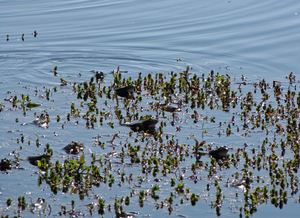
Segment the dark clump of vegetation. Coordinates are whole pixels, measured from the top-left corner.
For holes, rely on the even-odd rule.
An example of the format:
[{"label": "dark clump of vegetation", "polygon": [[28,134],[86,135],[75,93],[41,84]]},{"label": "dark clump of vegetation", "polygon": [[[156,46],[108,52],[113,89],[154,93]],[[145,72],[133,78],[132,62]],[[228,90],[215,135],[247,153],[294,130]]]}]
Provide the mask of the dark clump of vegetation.
[{"label": "dark clump of vegetation", "polygon": [[72,141],[72,142],[63,148],[63,150],[65,150],[67,154],[79,154],[79,152],[83,151],[84,148],[84,144],[82,143]]}]

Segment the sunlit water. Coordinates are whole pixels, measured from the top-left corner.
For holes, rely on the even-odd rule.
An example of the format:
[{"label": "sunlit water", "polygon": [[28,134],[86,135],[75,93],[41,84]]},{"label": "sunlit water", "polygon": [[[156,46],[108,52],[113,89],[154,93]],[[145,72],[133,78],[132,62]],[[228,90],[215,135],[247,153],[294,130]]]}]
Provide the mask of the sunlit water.
[{"label": "sunlit water", "polygon": [[[187,65],[193,68],[192,73],[197,75],[208,74],[211,70],[230,75],[233,80],[239,80],[243,74],[248,82],[256,82],[261,78],[266,78],[270,83],[274,80],[282,81],[290,71],[299,76],[300,14],[300,1],[227,1],[223,0],[213,1],[151,1],[121,0],[119,1],[81,1],[71,2],[25,1],[1,2],[0,25],[0,103],[8,96],[6,91],[11,91],[13,95],[33,95],[35,89],[41,90],[38,94],[46,95],[45,90],[57,86],[59,94],[65,92],[63,100],[53,95],[56,104],[32,97],[38,103],[43,103],[43,107],[37,108],[23,116],[21,111],[6,110],[0,114],[1,132],[1,158],[8,157],[8,153],[19,149],[16,139],[23,133],[33,142],[39,137],[43,144],[50,143],[58,159],[66,154],[60,149],[73,140],[83,141],[87,144],[93,144],[93,137],[100,133],[105,141],[111,140],[111,129],[98,126],[93,129],[84,128],[84,123],[80,128],[72,123],[66,125],[66,130],[61,129],[62,123],[52,122],[49,129],[41,129],[29,123],[34,119],[33,112],[41,113],[45,108],[54,121],[58,112],[63,118],[69,113],[71,103],[76,101],[76,95],[72,95],[69,88],[60,87],[59,76],[73,82],[88,81],[93,75],[92,70],[100,70],[107,73],[118,68],[128,71],[127,77],[137,78],[140,71],[144,77],[149,73],[183,72]],[[0,175],[1,192],[0,199],[3,204],[9,196],[30,194],[35,199],[41,195],[36,192],[36,167],[24,162],[25,171],[12,171],[10,176]],[[211,217],[216,217],[215,213],[208,204],[199,201],[192,214],[187,207],[181,206],[174,216],[184,214],[193,218],[195,213],[211,213]],[[213,134],[204,139],[217,146],[225,144],[231,147],[245,143],[254,143],[252,138],[241,138],[232,143],[231,138],[218,138]],[[194,124],[190,122],[190,129],[183,124],[181,133],[178,137],[184,143],[194,144],[194,140],[187,141],[186,136],[191,134],[191,129],[195,131],[202,128],[202,123]],[[44,190],[42,195],[57,197],[59,203],[51,202],[54,208],[60,208],[60,203],[70,203],[71,199],[78,200],[78,196],[66,195],[52,196],[50,190]],[[24,157],[43,153],[43,146],[38,149],[34,144],[18,152]],[[130,190],[111,190],[107,187],[102,187],[100,192],[111,197],[113,201],[115,195],[127,196]],[[121,140],[126,141],[127,127],[119,127],[113,133],[121,131]],[[107,74],[102,85],[109,86],[113,80],[113,75]],[[101,153],[100,148],[90,146],[85,152],[88,157],[90,152]],[[145,206],[146,214],[161,215],[162,211],[150,211],[154,208]],[[261,207],[255,215],[267,214],[267,207]],[[298,210],[291,203],[281,211]],[[223,121],[222,111],[216,111],[214,115]],[[58,66],[58,77],[53,76],[53,67]],[[166,127],[165,132],[173,132],[174,128]],[[221,215],[232,216],[232,211]],[[37,37],[32,36],[34,31],[38,33]],[[239,212],[235,210],[234,216],[238,216]],[[188,112],[182,115],[188,117],[190,112]],[[14,122],[17,116],[20,123]],[[59,130],[58,137],[53,133]],[[205,112],[203,116],[212,116]],[[11,135],[6,132],[13,129]],[[188,186],[193,181],[186,181]],[[210,128],[209,122],[205,128]],[[40,189],[47,188],[46,184]],[[168,214],[167,208],[163,213]],[[195,135],[201,137],[200,132]],[[203,182],[203,187],[208,182]],[[166,183],[166,189],[170,185]],[[139,210],[137,205],[134,209]]]}]

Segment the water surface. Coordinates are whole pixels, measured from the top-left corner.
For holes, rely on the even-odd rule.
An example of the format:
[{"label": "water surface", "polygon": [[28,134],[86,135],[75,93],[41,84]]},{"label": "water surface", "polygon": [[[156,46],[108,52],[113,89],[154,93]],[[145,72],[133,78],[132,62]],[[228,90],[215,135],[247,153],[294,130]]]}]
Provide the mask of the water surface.
[{"label": "water surface", "polygon": [[[87,81],[94,75],[90,70],[101,70],[107,74],[101,86],[110,86],[114,76],[108,73],[119,68],[129,72],[122,77],[137,79],[139,71],[144,76],[157,73],[182,72],[188,66],[192,67],[191,73],[200,76],[213,70],[222,74],[229,74],[233,82],[240,82],[243,74],[248,82],[258,82],[265,77],[270,84],[274,81],[286,81],[282,84],[287,90],[288,84],[285,78],[291,71],[298,77],[299,61],[300,28],[299,23],[300,1],[260,1],[254,0],[245,2],[217,0],[213,2],[205,1],[146,1],[126,0],[122,1],[79,1],[71,2],[48,1],[30,2],[16,1],[12,2],[6,1],[1,3],[0,27],[0,102],[4,103],[4,98],[16,95],[21,99],[21,94],[30,95],[33,101],[44,105],[30,111],[24,116],[21,110],[12,110],[8,103],[0,115],[1,129],[1,160],[16,149],[23,159],[32,154],[41,154],[46,143],[50,143],[55,155],[54,160],[64,160],[66,154],[60,149],[73,140],[83,141],[87,147],[86,156],[93,152],[99,155],[112,151],[112,147],[107,146],[104,151],[93,145],[95,137],[100,134],[105,142],[111,140],[113,133],[121,132],[118,143],[122,144],[128,137],[128,129],[119,126],[114,129],[104,128],[99,124],[93,129],[85,128],[85,123],[80,119],[79,125],[75,125],[75,120],[66,123],[66,117],[74,101],[79,108],[79,101],[70,86],[60,87],[60,77],[72,83]],[[72,198],[81,210],[87,212],[83,205],[92,202],[94,193],[103,193],[103,197],[109,199],[107,203],[113,204],[114,196],[128,196],[130,188],[110,189],[106,186],[96,189],[84,203],[80,203],[78,196],[69,194],[54,196],[45,183],[36,193],[37,168],[26,162],[21,164],[26,170],[13,170],[9,175],[1,174],[1,199],[2,209],[8,197],[28,195],[35,199],[43,195],[57,212],[60,208],[60,204],[70,204]],[[194,135],[201,141],[203,129],[212,130],[202,139],[215,146],[227,145],[233,149],[239,148],[245,143],[249,143],[254,147],[263,142],[263,137],[218,137],[217,132],[226,130],[226,127],[220,129],[208,122],[194,124],[192,120],[187,120],[194,111],[190,110],[182,114],[178,124],[183,130],[175,136],[184,144],[194,144],[193,139],[187,140],[187,136]],[[262,205],[254,216],[267,215],[270,208],[276,211],[287,212],[291,210],[295,213],[299,212],[295,198],[291,197],[288,205],[281,210],[269,204]],[[38,128],[30,123],[36,118],[34,113],[40,114],[46,109],[51,117],[51,126],[47,129]],[[211,198],[199,201],[193,210],[200,214],[211,213],[211,217],[216,217],[215,210],[208,205]],[[225,122],[231,119],[232,115],[224,115],[223,111],[198,110],[202,117],[215,115],[218,122]],[[141,211],[142,215],[148,214],[161,216],[161,210],[155,210],[151,201],[142,210],[136,205],[127,210]],[[185,215],[193,218],[194,213],[189,211],[191,207],[182,205],[171,216]],[[26,143],[29,139],[34,144],[20,149],[17,140],[22,132],[26,137]],[[46,91],[58,86],[58,93],[51,96],[54,102],[45,100]],[[185,180],[188,187],[193,187],[191,191],[205,196],[206,192],[193,185],[193,181]],[[224,216],[238,216],[239,212],[235,208],[232,213],[224,209]],[[155,99],[144,96],[145,107],[151,108],[148,103]],[[170,178],[167,177],[161,188],[168,190]],[[169,125],[164,128],[166,132],[173,133],[177,130]],[[98,109],[109,112],[109,108],[104,106],[104,99]],[[42,142],[42,146],[36,149],[35,142],[38,137]],[[63,117],[61,123],[54,122],[58,113]],[[58,66],[58,77],[53,76],[53,67]],[[136,175],[140,174],[139,166],[134,166]],[[230,178],[232,172],[222,174],[226,178]],[[172,119],[168,113],[168,119],[160,118],[170,123]],[[143,185],[141,189],[151,188],[150,184]],[[198,185],[206,186],[207,179]],[[228,195],[234,196],[235,192],[229,190]],[[108,103],[114,107],[116,102],[112,101]],[[38,35],[34,38],[33,31],[37,31]],[[189,162],[181,168],[190,167]],[[65,129],[60,128],[65,121]],[[131,171],[126,168],[126,176]],[[116,163],[115,170],[121,167]],[[162,195],[167,198],[166,194],[162,190]],[[227,206],[233,203],[227,200]],[[113,116],[112,121],[118,124]],[[19,123],[14,121],[19,117]],[[169,214],[166,208],[164,214]],[[210,161],[208,157],[203,161]],[[11,129],[13,133],[8,134]]]}]

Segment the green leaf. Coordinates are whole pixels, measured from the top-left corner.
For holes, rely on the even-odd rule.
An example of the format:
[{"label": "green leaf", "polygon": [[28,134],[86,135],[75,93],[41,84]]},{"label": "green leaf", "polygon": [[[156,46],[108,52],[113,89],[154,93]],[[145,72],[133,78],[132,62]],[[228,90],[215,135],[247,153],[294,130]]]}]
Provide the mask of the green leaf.
[{"label": "green leaf", "polygon": [[91,170],[91,168],[87,166],[82,166],[82,169]]},{"label": "green leaf", "polygon": [[77,162],[73,160],[69,160],[71,164],[72,162],[73,166],[74,164],[76,168],[78,167],[78,163]]},{"label": "green leaf", "polygon": [[196,145],[194,146],[198,147],[199,145],[199,144],[198,140],[194,138]]},{"label": "green leaf", "polygon": [[84,155],[82,155],[79,162],[80,165],[83,165],[85,161],[85,159]]},{"label": "green leaf", "polygon": [[29,108],[32,108],[41,106],[41,104],[29,102],[26,106]]},{"label": "green leaf", "polygon": [[41,168],[41,161],[38,160],[37,163],[38,168]]}]

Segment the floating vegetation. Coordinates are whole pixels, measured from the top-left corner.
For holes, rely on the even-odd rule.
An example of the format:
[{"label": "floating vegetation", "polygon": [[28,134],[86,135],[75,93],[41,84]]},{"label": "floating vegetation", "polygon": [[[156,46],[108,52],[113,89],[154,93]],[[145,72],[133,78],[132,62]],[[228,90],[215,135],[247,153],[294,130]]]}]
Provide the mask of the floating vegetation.
[{"label": "floating vegetation", "polygon": [[[25,213],[27,208],[31,208],[33,213],[46,213],[50,211],[57,216],[108,216],[125,217],[148,214],[159,209],[171,215],[182,216],[177,211],[183,206],[192,208],[201,202],[209,205],[216,216],[229,213],[238,214],[242,217],[249,217],[266,204],[282,209],[289,203],[300,202],[299,192],[299,124],[300,95],[296,88],[299,84],[292,72],[282,81],[271,81],[270,85],[265,79],[248,82],[246,77],[234,78],[211,71],[206,75],[191,74],[192,68],[188,67],[181,72],[137,74],[135,78],[127,77],[118,69],[111,75],[100,72],[88,72],[91,79],[85,80],[83,74],[79,76],[62,78],[55,67],[53,72],[57,80],[54,88],[28,89],[28,94],[13,95],[8,91],[5,95],[4,103],[0,103],[0,112],[23,113],[23,117],[3,118],[7,123],[11,122],[7,131],[12,139],[2,143],[4,147],[15,146],[9,154],[15,157],[19,170],[25,161],[20,161],[35,140],[37,151],[45,142],[44,155],[30,156],[25,159],[36,166],[29,166],[37,173],[31,176],[41,188],[40,195],[48,188],[59,202],[60,208],[51,209],[55,203],[43,196],[29,206],[21,197],[18,205],[14,205],[14,198],[10,198],[5,202],[6,212],[13,215],[13,208],[18,208],[19,213]],[[15,161],[8,159],[3,152],[0,166],[3,176],[9,176]],[[41,128],[32,127],[36,132],[28,131],[29,125],[23,125],[25,120],[31,120],[37,117],[33,123]],[[68,205],[57,196],[67,193]],[[73,141],[64,148],[60,147],[61,141]],[[68,200],[70,196],[78,196],[79,202],[75,204],[75,200]],[[57,121],[47,128],[50,118]],[[4,188],[2,194],[10,189]],[[48,107],[50,101],[54,106]],[[77,142],[78,137],[82,143]]]},{"label": "floating vegetation", "polygon": [[63,148],[63,150],[65,150],[67,154],[76,154],[74,155],[81,153],[79,152],[83,151],[84,147],[83,145],[85,144],[77,142],[72,141],[72,142]]},{"label": "floating vegetation", "polygon": [[49,122],[49,118],[48,114],[46,114],[42,113],[41,115],[37,117],[37,119],[33,121],[34,124],[40,127],[47,128]]},{"label": "floating vegetation", "polygon": [[181,110],[181,108],[175,107],[169,105],[163,104],[159,104],[161,105],[158,105],[160,109],[164,111],[173,113],[174,112],[180,112]]},{"label": "floating vegetation", "polygon": [[28,108],[32,108],[41,106],[41,104],[36,103],[32,103],[30,102],[26,105]]},{"label": "floating vegetation", "polygon": [[[12,38],[16,38],[16,36],[11,36],[8,34],[6,36],[6,41],[9,41],[10,40],[10,36]],[[32,33],[30,34],[33,35],[34,38],[36,38],[38,34],[36,30]],[[25,40],[25,36],[24,32],[21,36],[21,40],[24,41]],[[19,34],[17,38],[19,39]]]}]

